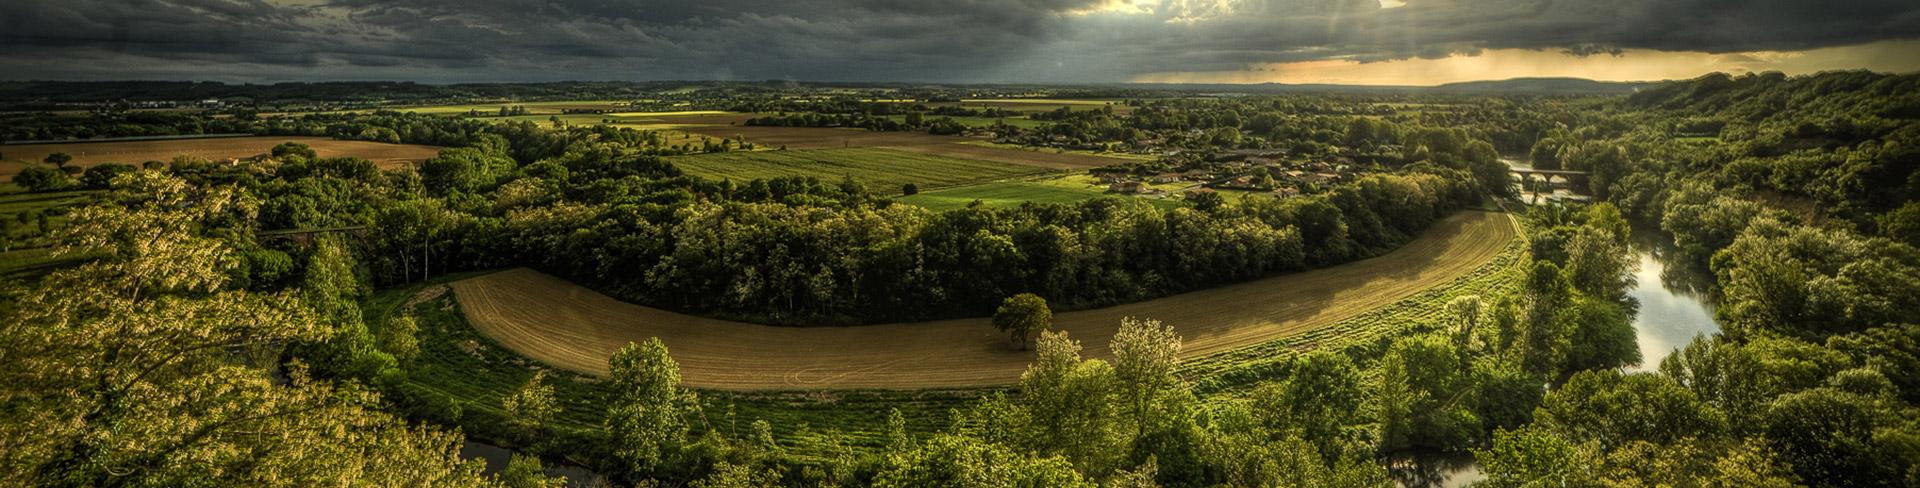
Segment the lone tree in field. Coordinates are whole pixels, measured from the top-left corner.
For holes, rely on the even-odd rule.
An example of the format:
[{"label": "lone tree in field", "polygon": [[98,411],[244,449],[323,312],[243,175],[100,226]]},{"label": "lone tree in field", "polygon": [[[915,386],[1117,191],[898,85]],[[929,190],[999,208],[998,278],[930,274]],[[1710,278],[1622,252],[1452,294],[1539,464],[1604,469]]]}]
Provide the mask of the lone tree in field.
[{"label": "lone tree in field", "polygon": [[667,347],[657,338],[650,338],[641,344],[630,343],[609,358],[610,378],[618,397],[605,417],[605,426],[614,443],[614,455],[622,461],[630,474],[636,477],[655,476],[677,465],[688,434],[687,414],[696,400],[680,388],[681,378],[678,365],[670,356]]},{"label": "lone tree in field", "polygon": [[73,160],[72,156],[66,153],[56,152],[45,157],[44,162],[63,169],[67,164]]},{"label": "lone tree in field", "polygon": [[1037,331],[1044,331],[1049,327],[1052,315],[1045,300],[1031,293],[1022,293],[1005,299],[994,314],[993,323],[998,330],[1008,333],[1013,344],[1021,349],[1025,349],[1029,338]]}]

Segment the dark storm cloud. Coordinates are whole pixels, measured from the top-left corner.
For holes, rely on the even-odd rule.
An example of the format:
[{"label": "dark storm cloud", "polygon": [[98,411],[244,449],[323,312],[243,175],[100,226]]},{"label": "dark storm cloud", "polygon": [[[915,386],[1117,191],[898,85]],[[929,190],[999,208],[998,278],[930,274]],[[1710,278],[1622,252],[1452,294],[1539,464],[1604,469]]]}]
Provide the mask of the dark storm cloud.
[{"label": "dark storm cloud", "polygon": [[248,80],[403,78],[430,81],[594,79],[744,79],[1026,81],[1113,81],[1148,72],[1234,70],[1253,64],[1335,58],[1365,60],[1437,57],[1502,48],[1546,49],[1578,55],[1614,55],[1625,49],[1721,52],[1795,50],[1920,36],[1920,3],[1909,0],[1625,0],[1611,1],[1493,0],[1407,0],[1396,8],[1382,8],[1377,0],[481,0],[10,0],[0,4],[0,78],[198,78]]}]

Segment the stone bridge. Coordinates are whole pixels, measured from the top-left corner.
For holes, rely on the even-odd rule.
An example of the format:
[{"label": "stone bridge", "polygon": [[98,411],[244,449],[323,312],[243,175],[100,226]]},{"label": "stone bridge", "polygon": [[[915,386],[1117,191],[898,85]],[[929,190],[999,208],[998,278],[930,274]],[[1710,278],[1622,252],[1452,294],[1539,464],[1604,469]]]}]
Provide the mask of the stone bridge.
[{"label": "stone bridge", "polygon": [[1546,184],[1551,185],[1553,181],[1556,177],[1567,177],[1570,181],[1572,176],[1584,176],[1589,173],[1582,171],[1554,170],[1544,170],[1524,168],[1510,168],[1509,172],[1519,176],[1523,185],[1537,176],[1543,179]]}]

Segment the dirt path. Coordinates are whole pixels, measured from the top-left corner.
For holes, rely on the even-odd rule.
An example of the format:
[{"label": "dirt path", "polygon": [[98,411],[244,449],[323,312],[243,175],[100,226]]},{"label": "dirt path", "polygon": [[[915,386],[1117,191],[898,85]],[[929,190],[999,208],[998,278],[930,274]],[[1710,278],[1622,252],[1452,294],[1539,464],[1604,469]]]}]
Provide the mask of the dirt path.
[{"label": "dirt path", "polygon": [[[732,390],[833,389],[896,389],[992,386],[1014,383],[1029,362],[1032,353],[1012,351],[985,318],[849,327],[796,328],[767,326],[690,316],[622,302],[531,269],[515,269],[453,283],[453,289],[470,321],[480,332],[529,357],[559,367],[592,374],[606,374],[609,355],[631,341],[660,336],[679,363],[687,386]],[[1517,233],[1516,225],[1507,214],[1469,211],[1450,217],[1416,240],[1386,255],[1353,263],[1106,308],[1056,314],[1054,326],[1082,341],[1089,357],[1108,357],[1107,344],[1124,316],[1157,318],[1174,326],[1184,339],[1184,357],[1201,357],[1323,327],[1465,275],[1496,256]]]}]

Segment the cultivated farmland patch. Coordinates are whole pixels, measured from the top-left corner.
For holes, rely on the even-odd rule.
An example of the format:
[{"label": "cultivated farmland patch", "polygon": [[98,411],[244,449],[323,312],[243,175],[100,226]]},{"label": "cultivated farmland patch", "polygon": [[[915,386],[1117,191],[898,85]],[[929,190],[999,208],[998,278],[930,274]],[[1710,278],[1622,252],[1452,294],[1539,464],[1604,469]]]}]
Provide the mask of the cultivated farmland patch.
[{"label": "cultivated farmland patch", "polygon": [[423,161],[436,156],[441,148],[434,146],[342,140],[321,137],[299,136],[254,136],[243,137],[95,142],[75,142],[5,145],[0,147],[7,163],[0,163],[0,175],[16,174],[27,165],[43,160],[48,154],[58,152],[67,153],[75,159],[69,164],[85,167],[112,162],[138,165],[147,161],[169,161],[179,155],[218,161],[230,158],[244,158],[268,153],[273,146],[286,142],[296,142],[310,145],[320,157],[356,157],[370,160],[384,167],[394,167]]},{"label": "cultivated farmland patch", "polygon": [[871,190],[883,194],[892,193],[908,182],[924,188],[949,186],[967,182],[997,179],[1038,173],[1046,170],[1037,167],[989,161],[965,159],[880,148],[853,148],[849,149],[832,149],[711,153],[669,157],[671,162],[689,174],[716,179],[725,178],[740,182],[786,176],[813,176],[829,182],[836,182],[847,176],[868,185]]},{"label": "cultivated farmland patch", "polygon": [[[688,386],[726,390],[958,388],[1003,385],[1014,382],[1031,360],[1031,353],[1012,351],[984,318],[848,327],[777,327],[691,316],[622,302],[560,279],[528,269],[516,269],[455,282],[452,287],[472,325],[483,334],[532,359],[569,370],[604,375],[608,356],[628,343],[658,336],[673,352]],[[1352,263],[1114,307],[1056,314],[1053,326],[1084,342],[1089,357],[1108,357],[1107,344],[1124,316],[1151,317],[1173,325],[1183,337],[1185,357],[1202,358],[1284,338],[1305,335],[1470,275],[1499,256],[1518,235],[1517,224],[1507,214],[1469,211],[1445,219],[1419,238],[1385,255]]]}]

